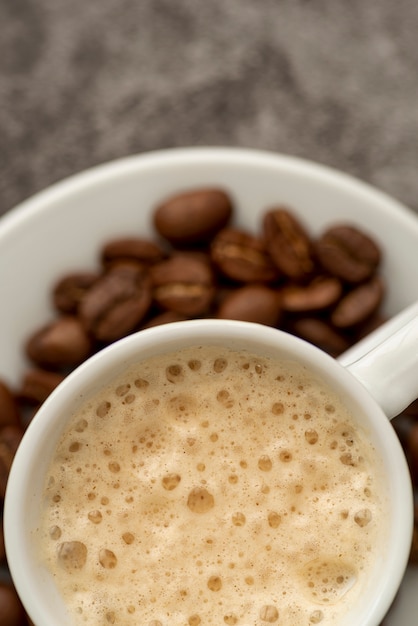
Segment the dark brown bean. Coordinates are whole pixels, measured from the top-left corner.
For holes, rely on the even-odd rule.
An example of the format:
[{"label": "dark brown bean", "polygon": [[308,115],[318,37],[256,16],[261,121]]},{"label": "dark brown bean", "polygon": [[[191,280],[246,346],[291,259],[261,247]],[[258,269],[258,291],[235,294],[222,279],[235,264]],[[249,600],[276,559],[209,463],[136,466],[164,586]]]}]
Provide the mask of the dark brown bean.
[{"label": "dark brown bean", "polygon": [[336,303],[342,294],[342,286],[340,281],[333,277],[326,277],[318,276],[306,285],[290,285],[285,287],[281,290],[282,304],[283,309],[289,312],[296,313],[302,313],[327,309]]},{"label": "dark brown bean", "polygon": [[56,283],[53,289],[52,296],[54,305],[57,311],[66,314],[75,314],[84,295],[92,286],[98,278],[98,274],[94,272],[76,272],[65,276]]},{"label": "dark brown bean", "polygon": [[384,288],[382,280],[378,277],[373,277],[371,280],[355,288],[342,298],[335,308],[331,315],[331,322],[338,328],[349,328],[357,325],[363,322],[376,312],[382,301],[384,294]]},{"label": "dark brown bean", "polygon": [[405,452],[407,457],[408,463],[413,481],[416,483],[418,482],[418,422],[414,422],[410,427],[407,434],[405,445]]},{"label": "dark brown bean", "polygon": [[206,258],[199,255],[178,253],[167,260],[153,266],[150,270],[150,275],[152,280],[154,301],[163,309],[171,311],[187,316],[194,316],[201,315],[207,312],[214,298],[215,293],[214,278],[211,267]]},{"label": "dark brown bean", "polygon": [[313,273],[315,266],[313,255],[313,248],[310,236],[295,215],[286,209],[282,208],[268,210],[264,217],[264,234],[267,248],[270,255],[280,272],[285,276],[298,281],[307,278]]},{"label": "dark brown bean", "polygon": [[23,428],[9,425],[0,429],[0,498],[4,499],[9,472],[17,449],[23,436]]},{"label": "dark brown bean", "polygon": [[230,319],[260,323],[265,325],[274,326],[278,325],[281,317],[280,295],[277,291],[266,286],[252,284],[231,291],[224,299],[220,305],[216,317],[223,319]]},{"label": "dark brown bean", "polygon": [[6,560],[6,555],[5,544],[4,535],[3,524],[0,523],[0,564],[4,564]]},{"label": "dark brown bean", "polygon": [[103,247],[101,251],[101,260],[103,265],[107,267],[116,262],[133,261],[145,265],[151,265],[164,259],[166,255],[160,246],[156,243],[149,240],[136,237],[126,237],[112,240],[107,242]]},{"label": "dark brown bean", "polygon": [[92,344],[91,340],[80,321],[76,316],[70,315],[64,315],[39,330],[28,339],[26,346],[26,353],[33,363],[43,366],[56,368],[64,366],[73,366],[79,364],[90,355],[92,348]]},{"label": "dark brown bean", "polygon": [[27,623],[24,610],[16,592],[12,584],[0,583],[0,622],[1,626],[23,626]]},{"label": "dark brown bean", "polygon": [[230,221],[233,211],[232,201],[225,191],[213,188],[208,188],[185,192],[171,197],[156,207],[154,215],[154,224],[158,233],[169,241],[177,245],[207,242],[222,228]]},{"label": "dark brown bean", "polygon": [[330,273],[350,283],[360,283],[370,278],[374,273],[380,262],[381,252],[376,242],[359,228],[351,225],[337,225],[326,230],[316,243],[316,252],[322,266]]},{"label": "dark brown bean", "polygon": [[306,317],[295,320],[292,325],[290,330],[303,339],[313,344],[335,357],[343,353],[350,346],[350,342],[340,333],[328,323],[320,319],[312,317]]},{"label": "dark brown bean", "polygon": [[409,405],[403,412],[406,415],[408,415],[414,418],[418,419],[418,399],[417,399]]},{"label": "dark brown bean", "polygon": [[20,413],[16,399],[9,386],[5,382],[0,380],[0,427],[7,425],[18,425],[20,421]]},{"label": "dark brown bean", "polygon": [[368,318],[356,328],[356,332],[354,336],[354,342],[359,341],[378,328],[388,319],[378,310]]},{"label": "dark brown bean", "polygon": [[23,376],[20,389],[18,393],[21,400],[34,406],[38,406],[43,403],[53,390],[62,382],[65,377],[63,374],[38,368],[34,368],[26,371]]},{"label": "dark brown bean", "polygon": [[150,308],[152,297],[150,280],[148,274],[135,264],[127,263],[121,263],[114,266],[102,277],[98,280],[90,290],[86,293],[79,306],[79,315],[86,330],[99,341],[110,342],[118,339],[132,332],[142,320]]},{"label": "dark brown bean", "polygon": [[267,251],[263,240],[244,231],[232,228],[225,228],[219,232],[213,240],[211,247],[211,257],[214,264],[223,275],[230,279],[243,283],[259,282],[266,283],[272,282],[278,278],[279,273],[272,261]]},{"label": "dark brown bean", "polygon": [[413,534],[409,561],[413,564],[418,564],[418,505],[415,505],[414,512],[414,519]]}]

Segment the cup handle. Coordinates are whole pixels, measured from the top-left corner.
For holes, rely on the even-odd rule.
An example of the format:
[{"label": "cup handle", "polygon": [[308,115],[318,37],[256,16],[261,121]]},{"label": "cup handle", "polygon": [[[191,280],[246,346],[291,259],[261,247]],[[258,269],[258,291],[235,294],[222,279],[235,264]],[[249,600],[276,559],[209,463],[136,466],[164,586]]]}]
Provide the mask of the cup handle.
[{"label": "cup handle", "polygon": [[373,331],[369,333],[362,339],[349,348],[342,354],[337,359],[339,363],[345,366],[352,363],[380,344],[380,343],[406,324],[410,320],[418,315],[418,300],[405,308],[400,312],[393,316]]},{"label": "cup handle", "polygon": [[375,399],[390,419],[401,413],[411,402],[418,398],[418,313],[410,318],[410,309],[387,323],[389,331],[383,327],[379,335],[381,340],[362,356],[351,362],[348,357],[343,355],[338,359],[341,364],[358,379]]}]

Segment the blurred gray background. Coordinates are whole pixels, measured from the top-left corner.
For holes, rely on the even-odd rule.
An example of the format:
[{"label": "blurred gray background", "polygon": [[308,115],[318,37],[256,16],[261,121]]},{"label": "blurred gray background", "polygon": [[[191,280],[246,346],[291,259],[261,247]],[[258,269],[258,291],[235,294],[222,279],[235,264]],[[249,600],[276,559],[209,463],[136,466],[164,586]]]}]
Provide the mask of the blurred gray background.
[{"label": "blurred gray background", "polygon": [[264,149],[308,158],[343,170],[373,184],[418,211],[418,2],[411,0],[200,0],[0,0],[0,214],[52,183],[88,167],[126,155],[176,146],[222,145]]}]

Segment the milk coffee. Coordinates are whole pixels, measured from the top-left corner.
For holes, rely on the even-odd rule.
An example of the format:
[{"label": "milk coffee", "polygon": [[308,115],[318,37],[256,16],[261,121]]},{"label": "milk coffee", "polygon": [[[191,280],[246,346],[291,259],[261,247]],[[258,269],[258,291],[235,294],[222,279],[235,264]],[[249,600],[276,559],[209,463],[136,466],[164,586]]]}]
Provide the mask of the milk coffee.
[{"label": "milk coffee", "polygon": [[148,626],[226,624],[265,626],[270,623],[285,626],[339,624],[351,605],[355,604],[383,546],[387,530],[384,523],[387,506],[379,457],[363,432],[336,394],[312,373],[297,363],[273,360],[242,351],[237,352],[214,346],[199,346],[145,360],[131,367],[77,410],[59,444],[47,475],[42,522],[36,539],[40,547],[40,557],[52,573],[77,625],[144,625]]}]

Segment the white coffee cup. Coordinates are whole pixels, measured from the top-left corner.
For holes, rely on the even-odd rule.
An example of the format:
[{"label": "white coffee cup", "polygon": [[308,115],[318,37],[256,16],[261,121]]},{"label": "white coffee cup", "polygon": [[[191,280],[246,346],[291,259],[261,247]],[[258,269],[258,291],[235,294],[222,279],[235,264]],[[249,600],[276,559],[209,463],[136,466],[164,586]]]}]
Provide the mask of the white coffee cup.
[{"label": "white coffee cup", "polygon": [[[137,360],[195,345],[215,345],[247,350],[265,356],[296,359],[314,371],[338,392],[351,412],[356,415],[368,432],[372,443],[382,457],[390,506],[389,535],[387,543],[356,605],[351,608],[341,625],[378,626],[389,608],[399,588],[408,560],[412,532],[413,514],[412,491],[409,473],[403,451],[388,418],[398,413],[418,395],[418,384],[411,372],[417,366],[417,319],[416,315],[354,364],[343,366],[317,348],[284,332],[263,326],[241,322],[213,320],[196,320],[165,325],[145,330],[119,341],[92,357],[66,378],[45,402],[29,426],[16,455],[10,474],[6,496],[4,517],[6,548],[11,574],[19,595],[35,626],[67,626],[71,624],[63,602],[48,571],[40,562],[34,544],[33,533],[39,522],[45,475],[56,445],[66,425],[67,418],[86,398],[108,383],[118,374]],[[393,403],[391,392],[383,378],[391,371],[390,385],[395,385],[398,392]]]}]

